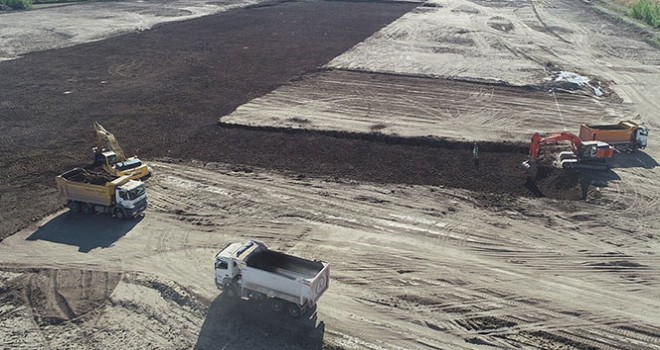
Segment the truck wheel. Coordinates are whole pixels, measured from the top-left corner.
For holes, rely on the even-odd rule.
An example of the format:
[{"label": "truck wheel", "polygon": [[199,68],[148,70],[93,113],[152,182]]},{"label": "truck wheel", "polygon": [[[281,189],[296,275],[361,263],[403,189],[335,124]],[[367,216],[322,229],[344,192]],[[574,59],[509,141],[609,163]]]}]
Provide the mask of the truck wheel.
[{"label": "truck wheel", "polygon": [[113,212],[114,216],[120,219],[125,219],[126,216],[123,210],[119,208],[115,208]]},{"label": "truck wheel", "polygon": [[85,203],[81,205],[81,209],[82,213],[88,215],[93,213],[94,212],[94,208],[90,205]]},{"label": "truck wheel", "polygon": [[225,286],[223,289],[223,295],[224,295],[229,299],[234,300],[238,298],[238,292],[236,286],[235,287],[232,283],[231,285]]},{"label": "truck wheel", "polygon": [[632,151],[630,152],[635,153],[639,151],[639,146],[640,145],[636,144],[634,146],[633,144]]},{"label": "truck wheel", "polygon": [[74,212],[75,213],[80,212],[80,203],[79,203],[75,201],[72,201],[68,203],[68,207],[70,210],[70,212]]},{"label": "truck wheel", "polygon": [[271,310],[276,313],[278,313],[282,312],[285,308],[285,303],[283,300],[275,298],[272,298],[269,303],[270,303]]},{"label": "truck wheel", "polygon": [[288,314],[293,318],[298,318],[301,316],[302,312],[301,308],[297,304],[291,303],[289,303],[288,306]]}]

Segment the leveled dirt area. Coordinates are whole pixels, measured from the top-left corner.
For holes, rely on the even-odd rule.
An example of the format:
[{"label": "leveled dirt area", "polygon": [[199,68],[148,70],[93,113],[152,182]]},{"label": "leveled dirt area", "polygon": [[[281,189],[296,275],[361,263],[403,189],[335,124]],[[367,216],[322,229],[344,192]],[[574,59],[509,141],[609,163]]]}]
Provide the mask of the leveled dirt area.
[{"label": "leveled dirt area", "polygon": [[229,1],[219,0],[204,1],[196,0],[142,0],[140,1],[114,1],[55,5],[51,7],[39,8],[26,12],[0,12],[0,61],[14,59],[31,52],[72,46],[78,44],[100,40],[126,33],[147,30],[158,24],[195,18],[239,7],[252,6],[264,1],[253,0]]},{"label": "leveled dirt area", "polygon": [[[89,163],[94,142],[93,122],[98,121],[117,136],[127,153],[136,152],[143,158],[162,156],[215,160],[280,168],[298,162],[286,149],[296,149],[300,156],[312,162],[311,171],[325,167],[323,157],[316,158],[300,146],[304,141],[281,134],[222,129],[216,127],[218,117],[234,110],[237,106],[271,91],[291,78],[316,69],[412,8],[412,4],[331,2],[294,2],[233,11],[189,21],[174,23],[143,32],[58,50],[34,53],[20,59],[0,63],[0,116],[0,194],[5,206],[0,213],[0,239],[62,206],[54,186],[54,176],[73,167]],[[327,163],[343,162],[333,153]],[[321,147],[317,152],[331,153],[328,148]]]},{"label": "leveled dirt area", "polygon": [[[553,77],[552,73],[557,70],[576,72],[594,78],[595,82],[606,83],[613,81],[620,85],[636,84],[643,85],[659,73],[660,58],[656,48],[648,44],[638,29],[613,18],[608,18],[593,8],[588,1],[558,0],[438,0],[428,2],[412,11],[328,64],[329,67],[407,74],[503,81],[519,85],[535,84]],[[614,79],[618,75],[635,75],[635,80]],[[646,91],[644,95],[653,97],[656,91]]]},{"label": "leveled dirt area", "polygon": [[[9,348],[31,347],[115,349],[119,341],[126,348],[273,349],[310,349],[324,346],[333,349],[482,349],[489,345],[495,348],[564,349],[656,349],[660,347],[658,268],[658,232],[625,231],[637,218],[633,207],[621,205],[616,216],[594,211],[594,204],[519,198],[504,199],[499,207],[485,208],[474,193],[429,186],[393,185],[335,181],[284,176],[256,168],[236,170],[230,165],[198,163],[199,168],[179,164],[153,163],[157,175],[147,183],[152,207],[142,219],[131,221],[61,212],[0,242],[0,263],[8,272],[0,276],[0,289],[11,290],[12,300],[0,307],[0,333]],[[213,280],[213,255],[228,243],[258,238],[274,249],[331,263],[332,277],[328,291],[320,300],[317,319],[325,324],[323,344],[317,344],[296,333],[254,317],[249,309],[232,307],[219,298]],[[25,288],[46,295],[44,303],[24,295]],[[648,219],[658,221],[657,211]]]},{"label": "leveled dirt area", "polygon": [[[506,85],[384,74],[331,70],[307,75],[302,80],[291,82],[266,95],[241,106],[231,114],[220,119],[221,125],[231,124],[262,127],[286,128],[384,134],[411,137],[433,136],[468,141],[510,141],[529,142],[530,136],[537,131],[555,132],[567,129],[577,133],[579,123],[617,123],[621,116],[634,115],[630,105],[624,104],[615,95],[595,97],[592,91],[575,86],[573,91],[565,90],[571,85],[549,82],[521,87]],[[558,90],[555,94],[548,92],[553,88]]]}]

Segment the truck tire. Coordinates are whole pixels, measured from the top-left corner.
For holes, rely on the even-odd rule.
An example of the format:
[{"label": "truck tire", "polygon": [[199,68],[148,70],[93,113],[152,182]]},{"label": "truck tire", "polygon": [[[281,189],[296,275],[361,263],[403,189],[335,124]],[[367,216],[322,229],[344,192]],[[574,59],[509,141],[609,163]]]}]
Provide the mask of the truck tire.
[{"label": "truck tire", "polygon": [[94,213],[94,208],[90,204],[84,203],[81,205],[81,209],[82,213],[88,215]]},{"label": "truck tire", "polygon": [[231,284],[226,286],[223,289],[223,295],[227,298],[233,300],[239,299],[238,298],[239,294],[237,289],[235,285]]},{"label": "truck tire", "polygon": [[271,310],[276,313],[280,313],[285,309],[286,305],[285,301],[282,300],[277,298],[271,298],[269,302]]},{"label": "truck tire", "polygon": [[126,217],[125,212],[120,208],[115,208],[113,212],[113,214],[116,218],[121,219],[125,219]]},{"label": "truck tire", "polygon": [[80,203],[75,201],[70,201],[68,204],[69,211],[75,213],[80,212],[81,208],[80,207]]},{"label": "truck tire", "polygon": [[302,310],[299,305],[292,303],[288,303],[288,307],[287,310],[290,317],[295,318],[299,318],[302,314]]}]

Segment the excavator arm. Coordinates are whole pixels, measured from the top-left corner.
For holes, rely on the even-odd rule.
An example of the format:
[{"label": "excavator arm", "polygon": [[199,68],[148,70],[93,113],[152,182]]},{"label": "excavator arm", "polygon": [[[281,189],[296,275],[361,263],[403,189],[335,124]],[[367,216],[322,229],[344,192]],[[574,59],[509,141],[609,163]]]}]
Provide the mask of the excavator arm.
[{"label": "excavator arm", "polygon": [[535,160],[538,156],[541,144],[542,145],[548,144],[560,141],[570,141],[571,147],[573,152],[577,154],[582,144],[582,140],[577,136],[571,133],[567,132],[554,133],[546,137],[542,137],[537,131],[532,137],[529,156]]},{"label": "excavator arm", "polygon": [[99,123],[95,122],[94,125],[96,133],[97,142],[97,146],[99,150],[109,150],[114,152],[117,156],[117,161],[121,162],[126,160],[125,154],[113,134],[104,129]]}]

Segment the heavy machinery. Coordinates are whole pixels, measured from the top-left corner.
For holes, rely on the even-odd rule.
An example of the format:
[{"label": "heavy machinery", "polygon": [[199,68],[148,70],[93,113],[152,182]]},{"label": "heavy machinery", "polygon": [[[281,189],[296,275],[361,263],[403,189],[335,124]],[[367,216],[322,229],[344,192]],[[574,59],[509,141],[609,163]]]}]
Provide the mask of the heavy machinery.
[{"label": "heavy machinery", "polygon": [[215,284],[228,299],[247,299],[267,303],[272,311],[276,313],[287,312],[292,318],[298,318],[309,310],[313,310],[318,300],[327,289],[329,284],[329,264],[324,262],[305,259],[270,250],[261,242],[251,240],[244,244],[238,243],[230,244],[217,254],[215,260]]},{"label": "heavy machinery", "polygon": [[147,206],[147,196],[145,186],[142,182],[131,180],[131,174],[120,177],[104,174],[94,173],[82,168],[75,168],[56,177],[56,182],[60,195],[67,200],[67,205],[72,212],[82,212],[86,214],[99,213],[109,213],[121,219],[135,217],[144,211]]},{"label": "heavy machinery", "polygon": [[571,133],[565,132],[554,133],[544,136],[537,132],[532,137],[530,146],[529,159],[522,164],[524,170],[533,173],[538,159],[541,146],[551,144],[555,144],[562,141],[567,141],[570,143],[571,151],[560,152],[558,156],[558,160],[562,168],[567,169],[596,170],[607,170],[608,166],[605,161],[614,155],[614,148],[606,142],[598,141],[583,141],[577,136]]},{"label": "heavy machinery", "polygon": [[101,166],[108,173],[115,176],[119,176],[130,175],[131,179],[140,180],[145,180],[150,177],[152,173],[152,169],[148,166],[144,164],[136,157],[127,158],[114,135],[103,128],[99,123],[95,122],[94,125],[96,133],[96,146],[92,149],[94,161],[94,166]]},{"label": "heavy machinery", "polygon": [[601,125],[593,125],[581,124],[579,134],[581,141],[599,141],[606,142],[616,148],[616,150],[624,152],[635,152],[640,149],[644,149],[647,145],[648,133],[648,129],[632,121],[622,121],[617,124]]}]

